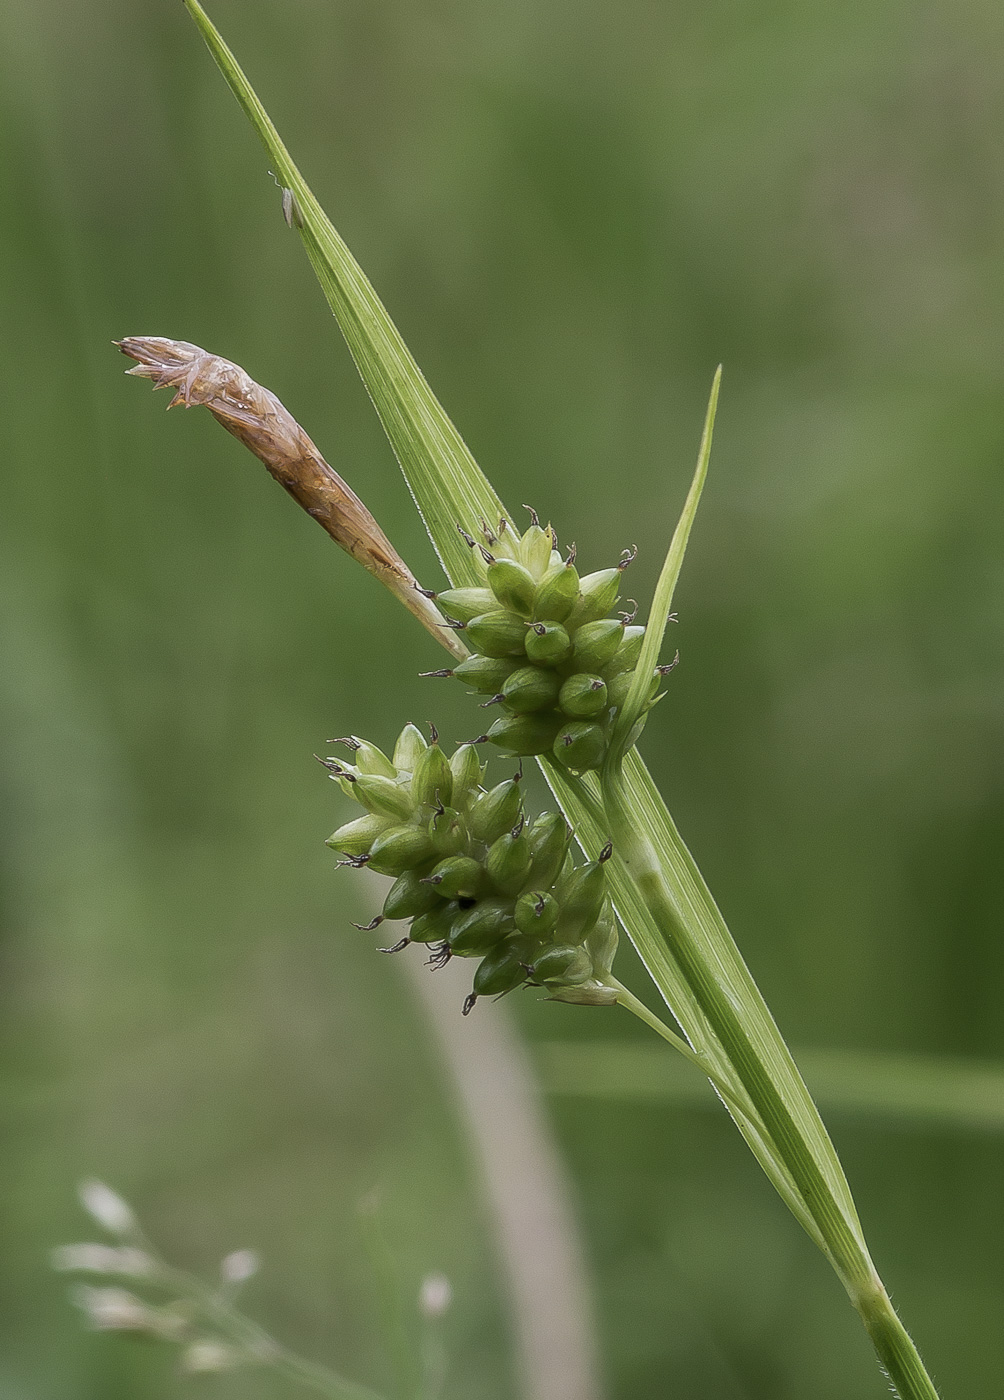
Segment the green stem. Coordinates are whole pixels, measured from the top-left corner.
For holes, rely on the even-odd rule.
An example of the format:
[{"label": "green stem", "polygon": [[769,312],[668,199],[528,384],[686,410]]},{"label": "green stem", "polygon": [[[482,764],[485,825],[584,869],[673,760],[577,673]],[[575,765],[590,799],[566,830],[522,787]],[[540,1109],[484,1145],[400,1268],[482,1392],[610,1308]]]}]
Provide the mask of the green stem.
[{"label": "green stem", "polygon": [[246,1355],[248,1359],[333,1400],[384,1400],[378,1393],[341,1375],[329,1368],[301,1357],[285,1349],[266,1331],[235,1308],[226,1296],[208,1287],[196,1277],[162,1264],[154,1281],[161,1285],[170,1287],[192,1300],[206,1321],[215,1326]]},{"label": "green stem", "polygon": [[748,1108],[733,1091],[732,1086],[709,1063],[707,1058],[694,1049],[687,1041],[673,1031],[642,1002],[615,978],[608,975],[605,984],[616,990],[618,1003],[647,1025],[705,1075],[720,1095],[741,1115],[748,1116]]},{"label": "green stem", "polygon": [[882,1363],[901,1400],[937,1400],[937,1394],[913,1344],[896,1315],[854,1222],[842,1211],[799,1128],[765,1066],[736,1006],[694,937],[665,878],[657,853],[633,815],[620,763],[612,763],[603,771],[602,792],[609,828],[619,854],[703,1012],[718,1037],[820,1233],[828,1255],[864,1323]]}]

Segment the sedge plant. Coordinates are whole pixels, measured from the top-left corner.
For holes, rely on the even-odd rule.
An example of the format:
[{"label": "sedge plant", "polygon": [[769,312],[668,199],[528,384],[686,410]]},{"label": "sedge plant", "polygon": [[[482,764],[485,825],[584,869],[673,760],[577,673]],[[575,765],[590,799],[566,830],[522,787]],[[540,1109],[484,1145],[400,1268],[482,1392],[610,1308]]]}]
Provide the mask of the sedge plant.
[{"label": "sedge plant", "polygon": [[[236,60],[197,0],[184,1],[225,78],[264,146],[282,191],[282,215],[298,234],[386,431],[447,577],[444,590],[422,591],[376,525],[299,429],[275,436],[282,406],[235,367],[184,343],[141,337],[120,343],[141,364],[133,371],[178,388],[177,401],[206,403],[332,535],[387,584],[450,654],[452,664],[430,674],[462,680],[482,705],[499,709],[476,739],[510,756],[535,756],[561,811],[526,820],[516,778],[486,788],[481,752],[469,743],[449,757],[409,726],[390,757],[360,738],[348,740],[351,758],[322,760],[364,813],[329,840],[346,860],[396,877],[380,917],[407,920],[406,943],[431,944],[434,960],[465,955],[479,960],[469,1002],[531,982],[558,999],[585,1005],[616,1003],[633,1013],[705,1073],[775,1189],[835,1270],[869,1335],[886,1376],[900,1400],[936,1400],[937,1392],[875,1269],[842,1166],[797,1067],[636,747],[667,666],[660,660],[675,590],[708,468],[721,375],[715,374],[693,479],[643,626],[615,610],[627,554],[609,568],[584,575],[534,513],[522,534],[430,388],[370,283],[311,192]],[[618,921],[637,950],[677,1029],[664,1023],[614,977]],[[578,865],[571,853],[571,834],[586,859]],[[348,530],[341,509],[350,496]]]}]

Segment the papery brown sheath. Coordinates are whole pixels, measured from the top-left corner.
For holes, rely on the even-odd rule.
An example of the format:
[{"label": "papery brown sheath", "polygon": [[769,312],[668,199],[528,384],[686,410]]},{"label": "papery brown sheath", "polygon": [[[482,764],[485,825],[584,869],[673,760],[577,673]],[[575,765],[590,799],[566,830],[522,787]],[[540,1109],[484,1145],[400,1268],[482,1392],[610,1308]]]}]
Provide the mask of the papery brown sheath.
[{"label": "papery brown sheath", "polygon": [[190,343],[159,337],[129,337],[113,343],[126,355],[140,362],[126,373],[153,380],[155,388],[173,386],[177,391],[168,407],[203,405],[231,433],[262,461],[275,480],[325,529],[332,539],[376,577],[420,620],[429,632],[458,658],[467,657],[467,649],[448,626],[361,500],[324,459],[309,437],[275,395],[254,381],[240,366]]}]

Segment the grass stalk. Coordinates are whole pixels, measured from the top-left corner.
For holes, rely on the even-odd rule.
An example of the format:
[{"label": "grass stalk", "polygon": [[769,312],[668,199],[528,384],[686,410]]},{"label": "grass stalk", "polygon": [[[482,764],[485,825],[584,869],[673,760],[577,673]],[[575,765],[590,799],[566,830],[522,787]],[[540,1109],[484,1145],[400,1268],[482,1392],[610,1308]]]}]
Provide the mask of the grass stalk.
[{"label": "grass stalk", "polygon": [[[902,1400],[936,1400],[936,1392],[871,1263],[848,1183],[829,1137],[783,1039],[661,797],[633,745],[638,727],[630,711],[642,694],[643,672],[626,703],[626,722],[601,777],[574,777],[545,759],[541,765],[584,850],[593,857],[611,836],[615,847],[609,875],[621,920],[693,1051],[706,1062],[705,1067],[755,1155],[792,1212],[831,1261],[861,1315],[882,1364]],[[265,147],[297,215],[292,219],[384,426],[443,565],[453,586],[476,585],[480,580],[456,529],[506,512],[430,388],[364,273],[325,215],[235,59],[196,0],[184,0],[225,77]],[[707,467],[718,382],[716,376],[694,482],[661,575],[639,667],[649,665],[662,634]]]}]

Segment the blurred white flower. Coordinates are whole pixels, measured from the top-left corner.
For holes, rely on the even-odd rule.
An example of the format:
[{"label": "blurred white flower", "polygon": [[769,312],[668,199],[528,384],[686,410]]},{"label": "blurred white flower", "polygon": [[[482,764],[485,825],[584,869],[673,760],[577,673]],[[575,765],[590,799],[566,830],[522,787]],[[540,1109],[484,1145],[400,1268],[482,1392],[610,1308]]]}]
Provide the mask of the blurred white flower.
[{"label": "blurred white flower", "polygon": [[84,1312],[90,1325],[96,1330],[140,1332],[166,1340],[182,1340],[188,1323],[183,1317],[167,1308],[152,1308],[134,1294],[120,1288],[96,1288],[81,1284],[72,1294],[73,1300]]},{"label": "blurred white flower", "polygon": [[131,1276],[148,1276],[156,1270],[155,1261],[143,1251],[132,1247],[114,1247],[96,1243],[80,1243],[61,1246],[53,1250],[51,1257],[52,1268],[62,1271],[107,1273]]},{"label": "blurred white flower", "polygon": [[228,1254],[221,1262],[220,1270],[223,1281],[228,1284],[239,1284],[250,1278],[257,1273],[260,1267],[260,1258],[255,1251],[248,1249],[241,1249]]},{"label": "blurred white flower", "polygon": [[452,1287],[448,1278],[441,1273],[431,1273],[422,1280],[419,1292],[419,1310],[424,1317],[433,1321],[445,1314],[452,1302]]},{"label": "blurred white flower", "polygon": [[95,1180],[88,1180],[80,1184],[78,1191],[81,1203],[96,1222],[112,1233],[122,1235],[132,1232],[136,1227],[136,1221],[132,1209],[124,1199],[102,1182]]},{"label": "blurred white flower", "polygon": [[192,1373],[219,1372],[235,1368],[243,1363],[244,1358],[239,1351],[223,1342],[212,1338],[204,1338],[193,1342],[183,1350],[180,1362],[182,1370]]}]

